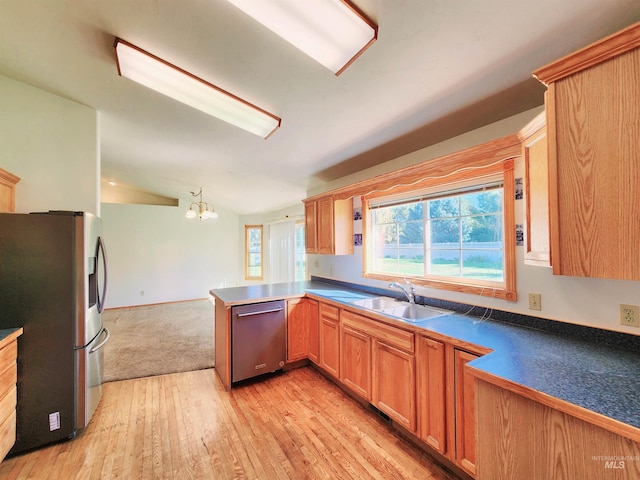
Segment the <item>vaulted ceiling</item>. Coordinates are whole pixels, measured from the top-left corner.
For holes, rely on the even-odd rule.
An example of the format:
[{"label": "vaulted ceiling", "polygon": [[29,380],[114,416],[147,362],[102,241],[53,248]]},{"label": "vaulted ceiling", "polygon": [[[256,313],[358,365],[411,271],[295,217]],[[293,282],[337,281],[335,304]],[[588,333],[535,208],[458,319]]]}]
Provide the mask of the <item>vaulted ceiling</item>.
[{"label": "vaulted ceiling", "polygon": [[[243,214],[265,212],[294,204],[306,196],[306,191],[340,177],[542,104],[544,87],[531,77],[531,71],[640,19],[639,0],[352,0],[379,27],[378,40],[338,77],[224,0],[43,0],[35,3],[23,0],[0,0],[0,73],[99,110],[103,178],[152,193],[191,200],[189,191],[204,187],[205,200]],[[116,35],[211,82],[282,118],[282,127],[265,140],[163,96],[118,75],[113,44]]]}]

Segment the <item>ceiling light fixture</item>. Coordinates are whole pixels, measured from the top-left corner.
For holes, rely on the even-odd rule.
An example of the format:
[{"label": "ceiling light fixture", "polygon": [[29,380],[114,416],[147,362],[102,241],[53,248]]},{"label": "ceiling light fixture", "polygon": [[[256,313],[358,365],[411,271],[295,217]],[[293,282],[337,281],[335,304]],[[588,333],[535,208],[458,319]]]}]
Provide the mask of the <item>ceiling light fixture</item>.
[{"label": "ceiling light fixture", "polygon": [[281,124],[280,118],[226,91],[117,37],[114,44],[119,75],[126,77],[156,91],[220,119],[264,138],[269,137]]},{"label": "ceiling light fixture", "polygon": [[339,76],[364,50],[376,40],[378,27],[348,0],[287,0],[269,1],[243,0],[227,0],[231,3],[308,55]]},{"label": "ceiling light fixture", "polygon": [[[192,202],[189,209],[186,213],[186,218],[191,219],[198,217],[200,220],[207,219],[213,219],[218,218],[218,214],[217,214],[212,206],[210,211],[208,204],[202,201],[202,186],[198,193],[190,192],[193,197],[199,197],[199,202]],[[197,207],[197,211],[193,209],[194,206]]]}]

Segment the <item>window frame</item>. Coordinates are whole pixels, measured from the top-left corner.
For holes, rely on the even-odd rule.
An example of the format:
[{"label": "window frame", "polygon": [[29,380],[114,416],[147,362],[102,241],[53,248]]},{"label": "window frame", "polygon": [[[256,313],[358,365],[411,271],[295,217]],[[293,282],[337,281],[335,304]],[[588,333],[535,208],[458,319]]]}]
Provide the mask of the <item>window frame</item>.
[{"label": "window frame", "polygon": [[[413,283],[420,286],[504,299],[510,301],[517,301],[515,259],[515,207],[514,162],[513,157],[497,161],[489,156],[485,165],[477,165],[471,168],[465,168],[463,162],[449,174],[440,176],[429,177],[427,172],[423,178],[408,185],[397,185],[387,189],[372,192],[362,197],[363,221],[363,278],[367,278],[392,282],[406,278]],[[504,277],[503,282],[495,282],[453,277],[444,277],[440,278],[373,272],[371,268],[372,262],[370,237],[371,233],[371,220],[370,203],[376,200],[394,198],[400,200],[417,196],[425,190],[447,192],[455,183],[481,184],[486,183],[486,179],[500,176],[503,184],[503,233]]]},{"label": "window frame", "polygon": [[[264,232],[263,225],[245,225],[245,280],[263,280],[264,276]],[[258,265],[250,265],[250,254],[256,252],[250,252],[249,249],[250,245],[249,238],[249,232],[253,229],[258,229],[260,232],[260,265],[259,263],[260,271],[260,276],[250,276],[250,268]]]}]

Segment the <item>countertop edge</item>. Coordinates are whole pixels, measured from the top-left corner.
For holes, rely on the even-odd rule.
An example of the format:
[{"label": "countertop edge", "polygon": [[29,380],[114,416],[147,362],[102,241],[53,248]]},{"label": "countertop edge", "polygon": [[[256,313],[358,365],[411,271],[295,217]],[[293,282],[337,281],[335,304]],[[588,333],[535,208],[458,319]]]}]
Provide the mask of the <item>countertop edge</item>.
[{"label": "countertop edge", "polygon": [[226,301],[211,291],[210,294],[212,296],[218,301],[219,300],[224,306],[228,308],[240,305],[245,305],[258,303],[262,303],[270,301],[281,300],[286,300],[298,298],[301,298],[309,294],[303,293],[299,294],[279,295],[274,295],[266,297],[261,297],[258,299],[240,300]]},{"label": "countertop edge", "polygon": [[0,349],[6,346],[23,334],[23,327],[17,327],[19,328],[4,329],[0,331]]}]

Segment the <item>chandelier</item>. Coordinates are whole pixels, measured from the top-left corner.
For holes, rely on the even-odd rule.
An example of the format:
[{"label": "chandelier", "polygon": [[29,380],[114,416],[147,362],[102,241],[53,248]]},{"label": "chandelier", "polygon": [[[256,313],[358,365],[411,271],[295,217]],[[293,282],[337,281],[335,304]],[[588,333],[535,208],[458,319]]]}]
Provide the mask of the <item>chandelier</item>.
[{"label": "chandelier", "polygon": [[[206,219],[214,219],[218,217],[218,215],[214,209],[212,205],[210,210],[209,205],[205,202],[202,201],[202,186],[198,193],[190,192],[193,197],[199,197],[199,201],[191,203],[189,209],[186,213],[186,218],[192,219],[197,217],[201,220]],[[195,205],[196,209],[193,209]]]}]

